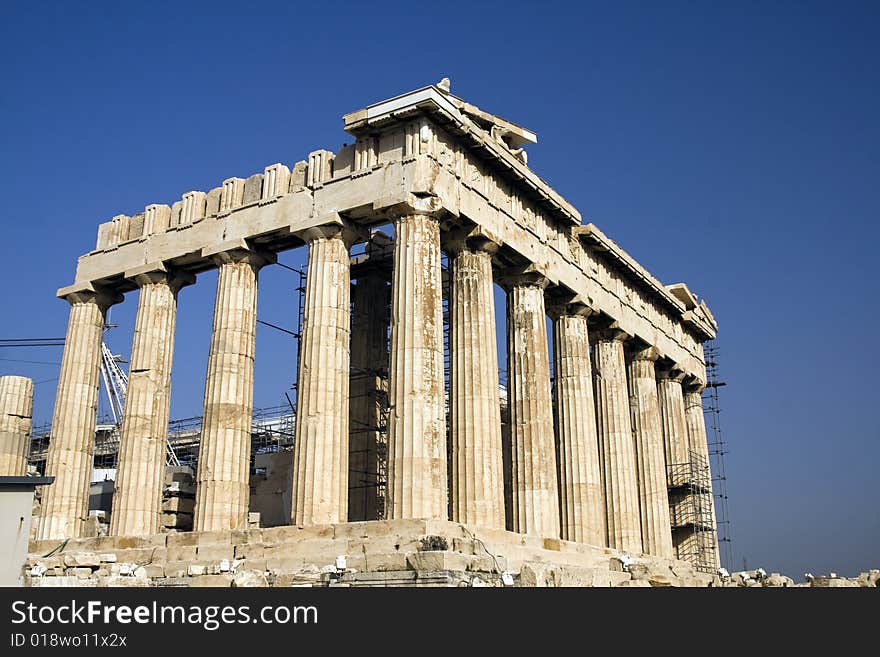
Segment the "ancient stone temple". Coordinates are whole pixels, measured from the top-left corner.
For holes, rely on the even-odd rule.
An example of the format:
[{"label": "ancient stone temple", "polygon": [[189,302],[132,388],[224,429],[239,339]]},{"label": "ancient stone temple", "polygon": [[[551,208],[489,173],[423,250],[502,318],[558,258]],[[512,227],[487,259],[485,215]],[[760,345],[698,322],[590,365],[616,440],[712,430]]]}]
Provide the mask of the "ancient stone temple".
[{"label": "ancient stone temple", "polygon": [[[707,306],[684,284],[664,285],[593,224],[583,224],[579,212],[527,166],[525,147],[537,141],[536,134],[452,95],[442,82],[345,114],[343,127],[355,140],[337,151],[315,150],[291,166],[276,163],[247,178],[230,177],[209,191],[189,191],[171,205],[154,204],[131,216],[119,215],[98,227],[96,248],[79,258],[74,282],[57,293],[71,305],[46,471],[56,481],[44,491],[35,549],[74,538],[67,550],[153,550],[127,556],[152,578],[234,575],[213,562],[231,560],[264,577],[285,575],[283,559],[349,572],[356,558],[358,575],[411,572],[480,573],[483,579],[520,577],[524,583],[551,576],[533,564],[557,564],[559,577],[601,562],[611,581],[638,581],[627,569],[633,560],[680,570],[687,562],[709,582],[718,564],[706,435],[700,392],[707,382],[702,342],[714,338],[717,326]],[[278,251],[309,249],[297,384],[297,419],[288,479],[291,495],[289,526],[262,528],[248,524],[251,420],[259,270],[274,265]],[[207,269],[219,270],[204,401],[192,533],[159,533],[177,304],[186,302],[186,287]],[[83,537],[94,441],[102,328],[108,308],[137,290],[138,306],[109,537]],[[507,377],[500,377],[495,333],[506,325]],[[496,283],[507,293],[507,317],[496,317],[492,295]],[[388,426],[380,437],[378,414],[383,402]]]}]

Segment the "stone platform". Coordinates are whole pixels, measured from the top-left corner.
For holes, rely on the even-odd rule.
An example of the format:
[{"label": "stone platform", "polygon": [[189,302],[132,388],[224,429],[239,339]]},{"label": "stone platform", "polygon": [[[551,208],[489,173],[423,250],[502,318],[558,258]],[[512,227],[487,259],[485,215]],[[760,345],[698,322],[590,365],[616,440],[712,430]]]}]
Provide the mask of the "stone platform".
[{"label": "stone platform", "polygon": [[25,585],[103,587],[128,586],[599,586],[721,586],[719,577],[697,572],[686,562],[643,555],[627,555],[613,549],[432,520],[387,520],[308,526],[294,526],[213,532],[184,532],[134,537],[104,537],[31,541]]}]

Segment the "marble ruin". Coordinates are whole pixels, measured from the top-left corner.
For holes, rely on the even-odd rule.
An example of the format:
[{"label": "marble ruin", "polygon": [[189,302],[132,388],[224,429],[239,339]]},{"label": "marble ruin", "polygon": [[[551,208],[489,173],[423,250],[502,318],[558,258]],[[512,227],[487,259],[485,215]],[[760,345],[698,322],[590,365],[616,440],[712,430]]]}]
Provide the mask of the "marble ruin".
[{"label": "marble ruin", "polygon": [[[74,282],[57,293],[71,305],[46,469],[56,482],[44,490],[34,549],[71,539],[82,550],[161,548],[174,563],[171,552],[223,543],[223,558],[244,560],[257,539],[295,545],[294,535],[327,540],[328,563],[348,549],[337,538],[410,531],[413,546],[433,535],[449,538],[448,551],[412,551],[398,568],[440,570],[475,537],[524,564],[566,554],[650,560],[711,578],[719,567],[707,443],[700,393],[707,381],[702,343],[715,337],[717,325],[708,307],[685,284],[663,285],[528,167],[524,147],[537,142],[535,133],[459,99],[438,83],[344,115],[344,128],[355,140],[338,151],[316,150],[294,165],[274,164],[247,178],[231,177],[209,191],[189,191],[171,205],[153,204],[132,216],[118,215],[98,227],[96,248],[79,258]],[[276,252],[307,246],[308,261],[298,374],[289,528],[260,529],[247,522],[258,272],[276,261]],[[176,311],[181,291],[209,268],[219,270],[208,364],[192,533],[160,534]],[[107,310],[132,291],[140,291],[109,538],[84,537],[95,432],[102,330]],[[4,381],[3,457],[6,470],[21,472],[19,430],[4,419],[28,393]],[[496,332],[499,321],[507,325],[507,386],[500,387]],[[388,398],[388,441],[379,448],[375,425],[379,396]],[[369,473],[373,483],[383,471],[384,495],[373,485],[351,487],[352,472]],[[507,318],[494,316],[494,284],[507,291]],[[449,323],[449,382],[444,373],[444,321]],[[353,245],[364,243],[365,255],[351,256]],[[208,565],[195,576],[220,575]],[[115,537],[139,537],[122,546]],[[364,565],[362,571],[395,569]]]}]

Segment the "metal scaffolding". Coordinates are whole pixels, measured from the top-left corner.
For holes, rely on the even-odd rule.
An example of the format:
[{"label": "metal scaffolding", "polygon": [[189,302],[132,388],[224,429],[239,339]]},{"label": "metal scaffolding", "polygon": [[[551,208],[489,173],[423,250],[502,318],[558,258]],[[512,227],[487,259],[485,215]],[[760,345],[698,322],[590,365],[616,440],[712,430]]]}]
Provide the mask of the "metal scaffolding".
[{"label": "metal scaffolding", "polygon": [[728,506],[727,481],[724,456],[728,453],[721,429],[720,416],[719,389],[727,384],[719,379],[718,370],[719,349],[714,342],[706,342],[704,346],[706,364],[707,384],[702,396],[703,408],[706,420],[708,445],[710,457],[715,501],[716,521],[721,565],[732,570],[732,537]]},{"label": "metal scaffolding", "polygon": [[708,461],[695,451],[689,450],[687,462],[668,465],[668,486],[670,502],[670,512],[673,540],[679,559],[690,562],[697,571],[712,573],[716,571],[715,555],[716,551],[716,530],[713,522],[712,503],[712,481]]}]

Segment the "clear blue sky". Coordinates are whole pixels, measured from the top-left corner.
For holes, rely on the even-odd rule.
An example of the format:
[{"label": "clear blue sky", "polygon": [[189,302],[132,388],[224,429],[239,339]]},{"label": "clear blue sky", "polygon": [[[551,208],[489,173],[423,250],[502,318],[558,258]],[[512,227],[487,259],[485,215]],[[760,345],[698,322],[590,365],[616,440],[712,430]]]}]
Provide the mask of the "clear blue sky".
[{"label": "clear blue sky", "polygon": [[[877,262],[880,118],[880,5],[870,2],[600,3],[289,3],[6,2],[0,10],[0,53],[3,62],[0,125],[3,306],[1,338],[64,335],[68,305],[54,298],[55,289],[72,281],[76,257],[94,247],[97,224],[118,213],[134,214],[151,202],[171,203],[190,189],[209,190],[231,175],[247,176],[278,160],[290,164],[318,148],[337,149],[349,137],[342,132],[341,114],[449,75],[455,94],[537,131],[540,142],[530,149],[529,165],[665,283],[684,281],[709,302],[721,326],[723,404],[735,561],[795,574],[833,570],[849,574],[880,565],[878,362]],[[181,295],[172,416],[199,415],[216,276],[207,273]],[[280,404],[293,376],[293,345],[287,336],[261,327],[258,337],[256,405]],[[58,365],[7,360],[59,361],[60,349],[6,350],[0,353],[0,372],[29,375],[37,382],[36,419],[50,419]],[[261,273],[260,317],[289,327],[295,320],[294,278],[277,266]],[[136,300],[134,293],[111,316],[121,326],[108,336],[114,351],[128,354]],[[282,262],[301,263],[304,253],[285,253]]]}]

